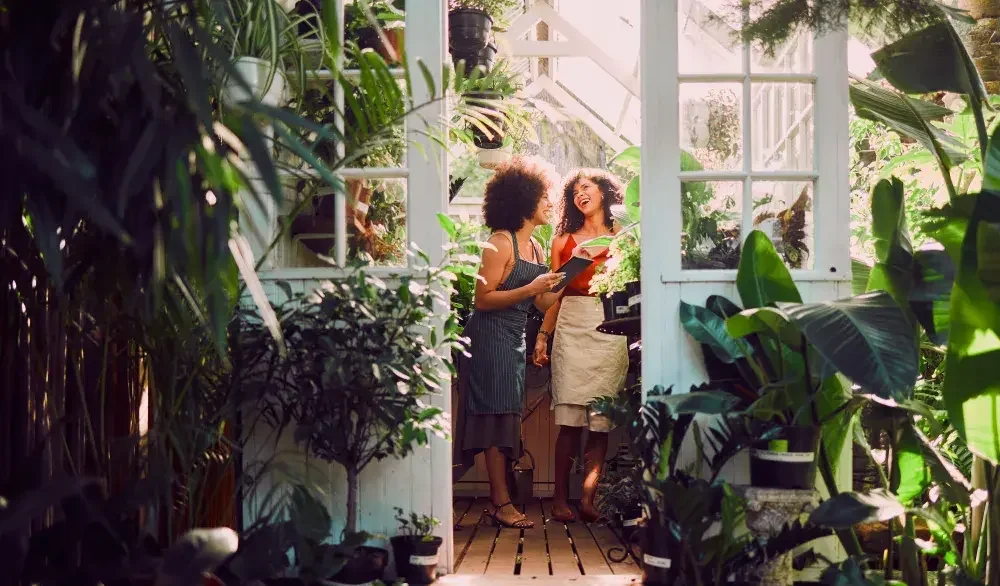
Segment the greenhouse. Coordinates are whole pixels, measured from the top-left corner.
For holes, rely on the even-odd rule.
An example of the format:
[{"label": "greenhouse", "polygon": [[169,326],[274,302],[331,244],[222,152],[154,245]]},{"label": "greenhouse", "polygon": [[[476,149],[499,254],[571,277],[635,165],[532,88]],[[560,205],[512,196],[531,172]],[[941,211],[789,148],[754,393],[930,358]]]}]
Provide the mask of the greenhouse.
[{"label": "greenhouse", "polygon": [[475,584],[527,582],[675,585],[782,584],[1000,586],[1000,414],[1000,264],[999,1],[992,0],[274,0],[71,0],[0,8],[0,139],[6,195],[0,197],[0,267],[6,284],[0,362],[0,572],[10,584]]}]

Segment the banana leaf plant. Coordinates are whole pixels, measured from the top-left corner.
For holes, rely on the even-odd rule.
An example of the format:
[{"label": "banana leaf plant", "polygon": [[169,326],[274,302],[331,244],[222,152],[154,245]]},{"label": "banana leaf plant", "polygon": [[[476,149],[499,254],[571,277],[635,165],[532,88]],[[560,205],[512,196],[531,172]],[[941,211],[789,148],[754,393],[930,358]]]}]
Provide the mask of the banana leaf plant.
[{"label": "banana leaf plant", "polygon": [[[674,395],[671,388],[655,388],[649,391],[644,402],[638,389],[620,396],[601,398],[594,405],[597,410],[609,414],[615,421],[628,425],[633,452],[640,460],[635,479],[646,520],[642,536],[644,561],[650,556],[671,560],[666,570],[646,563],[647,578],[658,584],[688,584],[719,585],[733,582],[744,583],[759,577],[759,571],[767,561],[832,533],[829,529],[795,521],[788,525],[780,534],[769,539],[754,538],[746,531],[743,499],[729,484],[718,478],[720,471],[733,457],[760,437],[749,420],[733,410],[738,398],[728,393],[704,386],[692,388],[689,393]],[[689,432],[694,433],[699,450],[697,461],[681,466],[681,446]],[[714,416],[713,421],[702,424],[695,417]],[[710,475],[702,474],[707,466]]]}]

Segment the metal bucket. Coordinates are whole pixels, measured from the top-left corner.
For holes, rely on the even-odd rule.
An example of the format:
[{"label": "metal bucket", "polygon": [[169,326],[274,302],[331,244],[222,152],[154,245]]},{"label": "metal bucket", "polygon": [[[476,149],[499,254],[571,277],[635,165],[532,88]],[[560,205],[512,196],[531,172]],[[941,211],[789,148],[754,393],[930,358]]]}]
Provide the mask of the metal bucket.
[{"label": "metal bucket", "polygon": [[508,476],[508,484],[511,496],[512,503],[516,505],[526,505],[533,499],[533,482],[535,465],[535,461],[531,452],[526,449],[524,451],[528,457],[530,464],[526,467],[522,466],[519,460],[514,462]]}]

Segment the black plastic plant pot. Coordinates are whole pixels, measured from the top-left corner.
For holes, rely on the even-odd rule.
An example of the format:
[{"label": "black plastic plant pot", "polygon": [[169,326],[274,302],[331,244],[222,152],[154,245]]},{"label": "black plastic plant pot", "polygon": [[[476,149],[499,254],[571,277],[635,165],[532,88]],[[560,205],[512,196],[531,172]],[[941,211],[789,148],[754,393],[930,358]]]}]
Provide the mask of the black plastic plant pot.
[{"label": "black plastic plant pot", "polygon": [[796,426],[787,426],[780,429],[779,435],[773,439],[757,442],[752,446],[750,464],[751,485],[755,487],[812,490],[815,486],[818,451],[821,431],[819,427]]},{"label": "black plastic plant pot", "polygon": [[623,537],[627,540],[638,530],[642,521],[643,513],[641,505],[637,504],[625,507],[616,514],[615,522],[621,532]]},{"label": "black plastic plant pot", "polygon": [[475,126],[472,129],[473,139],[474,145],[478,148],[488,150],[496,150],[502,148],[503,144],[503,136],[498,135],[492,128],[490,129],[492,136],[487,136],[482,130]]},{"label": "black plastic plant pot", "polygon": [[600,298],[603,306],[604,311],[605,321],[620,319],[629,317],[628,294],[626,291],[620,291],[608,294],[601,294]]},{"label": "black plastic plant pot", "polygon": [[641,281],[635,281],[626,284],[626,293],[628,297],[629,317],[641,317]]},{"label": "black plastic plant pot", "polygon": [[341,584],[365,584],[378,580],[382,580],[388,561],[388,551],[380,548],[367,546],[360,546],[354,550],[354,555],[346,564],[331,580]]},{"label": "black plastic plant pot", "polygon": [[455,63],[462,59],[466,61],[466,72],[470,71],[477,63],[480,52],[488,45],[493,25],[493,20],[485,11],[469,8],[461,8],[450,11],[448,15],[449,37],[449,50]]},{"label": "black plastic plant pot", "polygon": [[433,536],[395,536],[390,539],[396,566],[397,575],[409,584],[432,584],[436,579],[436,570],[438,563],[439,549],[443,541],[441,537]]},{"label": "black plastic plant pot", "polygon": [[668,586],[672,584],[674,574],[672,567],[674,563],[671,557],[668,541],[669,529],[650,525],[642,533],[642,583],[647,585]]}]

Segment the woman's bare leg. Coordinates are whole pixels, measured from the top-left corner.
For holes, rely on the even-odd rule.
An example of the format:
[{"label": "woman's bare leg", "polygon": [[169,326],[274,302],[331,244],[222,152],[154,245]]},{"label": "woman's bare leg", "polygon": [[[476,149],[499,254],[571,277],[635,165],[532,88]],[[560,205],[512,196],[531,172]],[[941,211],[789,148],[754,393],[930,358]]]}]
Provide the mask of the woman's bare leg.
[{"label": "woman's bare leg", "polygon": [[558,434],[555,447],[555,482],[551,517],[556,520],[564,522],[574,520],[575,516],[568,503],[569,487],[569,479],[573,464],[573,460],[579,452],[580,438],[582,428],[577,427],[559,426]]},{"label": "woman's bare leg", "polygon": [[600,516],[594,505],[594,500],[600,476],[607,454],[609,434],[605,433],[589,431],[584,454],[585,475],[582,488],[581,516],[586,523],[596,521]]},{"label": "woman's bare leg", "polygon": [[512,524],[526,517],[510,504],[511,499],[507,482],[507,458],[499,448],[491,447],[486,450],[485,455],[490,488],[490,496],[493,506],[504,505],[496,514],[498,519],[507,524]]}]

